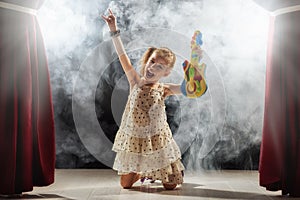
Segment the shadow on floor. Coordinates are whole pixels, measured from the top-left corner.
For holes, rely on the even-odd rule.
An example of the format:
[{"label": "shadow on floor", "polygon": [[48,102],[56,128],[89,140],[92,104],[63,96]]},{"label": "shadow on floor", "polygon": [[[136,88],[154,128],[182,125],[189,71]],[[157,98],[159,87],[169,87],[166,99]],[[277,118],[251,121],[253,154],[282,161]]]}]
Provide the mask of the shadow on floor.
[{"label": "shadow on floor", "polygon": [[181,187],[179,187],[174,190],[165,190],[161,184],[155,183],[150,185],[136,186],[132,187],[130,190],[134,191],[138,191],[148,193],[154,193],[162,195],[179,196],[183,196],[198,197],[205,198],[228,199],[251,200],[255,199],[256,200],[300,200],[300,198],[294,198],[286,196],[278,196],[266,195],[259,193],[243,192],[223,190],[215,189],[211,189],[201,188],[202,185],[190,183],[183,183]]},{"label": "shadow on floor", "polygon": [[0,196],[0,199],[3,200],[9,199],[10,200],[28,199],[34,199],[32,200],[43,199],[47,199],[64,200],[73,200],[70,198],[68,198],[54,194],[27,194],[25,193],[19,196],[15,195],[9,196]]}]

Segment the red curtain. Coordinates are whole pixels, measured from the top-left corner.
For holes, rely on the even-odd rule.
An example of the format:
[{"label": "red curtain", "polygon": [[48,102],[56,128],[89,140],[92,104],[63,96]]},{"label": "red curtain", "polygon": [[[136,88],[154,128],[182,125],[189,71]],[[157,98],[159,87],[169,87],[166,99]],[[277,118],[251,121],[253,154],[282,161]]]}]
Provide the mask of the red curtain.
[{"label": "red curtain", "polygon": [[260,185],[266,187],[267,190],[276,191],[281,189],[283,194],[289,194],[292,196],[300,196],[300,104],[300,11],[297,11],[277,16],[271,19],[267,60],[265,105],[263,129],[260,160],[259,173]]},{"label": "red curtain", "polygon": [[[43,41],[36,17],[30,14],[23,13],[7,9],[0,8],[0,115],[0,194],[15,194],[32,190],[34,186],[45,186],[54,182],[55,157],[55,146],[54,125],[53,110],[47,60]],[[36,9],[42,4],[42,1],[35,0],[15,1],[8,0],[3,2],[16,4]]]}]

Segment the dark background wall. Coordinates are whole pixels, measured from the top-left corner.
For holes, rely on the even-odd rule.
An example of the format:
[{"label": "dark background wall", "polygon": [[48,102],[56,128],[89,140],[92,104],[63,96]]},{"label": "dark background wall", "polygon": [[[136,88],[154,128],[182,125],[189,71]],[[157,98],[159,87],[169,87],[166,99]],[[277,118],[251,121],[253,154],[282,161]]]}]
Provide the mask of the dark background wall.
[{"label": "dark background wall", "polygon": [[[206,0],[170,1],[172,0],[142,1],[55,0],[45,2],[38,15],[46,45],[50,70],[55,114],[57,168],[110,168],[114,155],[109,149],[116,133],[128,91],[128,86],[107,34],[108,30],[100,16],[107,8],[111,7],[117,16],[125,46],[135,67],[139,68],[138,60],[149,44],[158,46],[165,45],[170,47],[176,52],[178,59],[173,72],[164,82],[181,83],[183,76],[181,65],[184,59],[189,59],[189,42],[194,30],[199,29],[203,34],[205,56],[203,60],[207,65],[207,79],[210,90],[200,99],[187,99],[181,96],[168,98],[166,102],[167,117],[175,139],[181,148],[184,164],[187,169],[257,169],[261,136],[264,96],[265,63],[268,22],[268,14],[250,0],[241,1],[231,0],[210,1]],[[96,117],[97,126],[88,125]],[[89,110],[96,115],[92,117],[84,113]]]}]

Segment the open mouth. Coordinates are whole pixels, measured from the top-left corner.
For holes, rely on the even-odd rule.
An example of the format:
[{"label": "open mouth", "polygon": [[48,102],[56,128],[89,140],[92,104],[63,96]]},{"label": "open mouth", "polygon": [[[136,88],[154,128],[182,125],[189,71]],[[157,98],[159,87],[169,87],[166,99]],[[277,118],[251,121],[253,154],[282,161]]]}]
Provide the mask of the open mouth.
[{"label": "open mouth", "polygon": [[155,76],[153,75],[155,74],[151,73],[148,69],[146,73],[146,78],[149,79],[153,77]]}]

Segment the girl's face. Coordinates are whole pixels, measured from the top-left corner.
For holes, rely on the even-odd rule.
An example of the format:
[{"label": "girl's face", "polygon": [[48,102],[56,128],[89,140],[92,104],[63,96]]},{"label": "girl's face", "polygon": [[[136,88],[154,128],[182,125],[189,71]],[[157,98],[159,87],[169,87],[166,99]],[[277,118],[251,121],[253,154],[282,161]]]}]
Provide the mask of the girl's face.
[{"label": "girl's face", "polygon": [[155,51],[150,57],[147,62],[145,66],[144,75],[145,80],[149,81],[150,82],[156,82],[161,78],[168,75],[170,73],[171,69],[172,68],[168,67],[168,63],[162,58],[156,55]]}]

